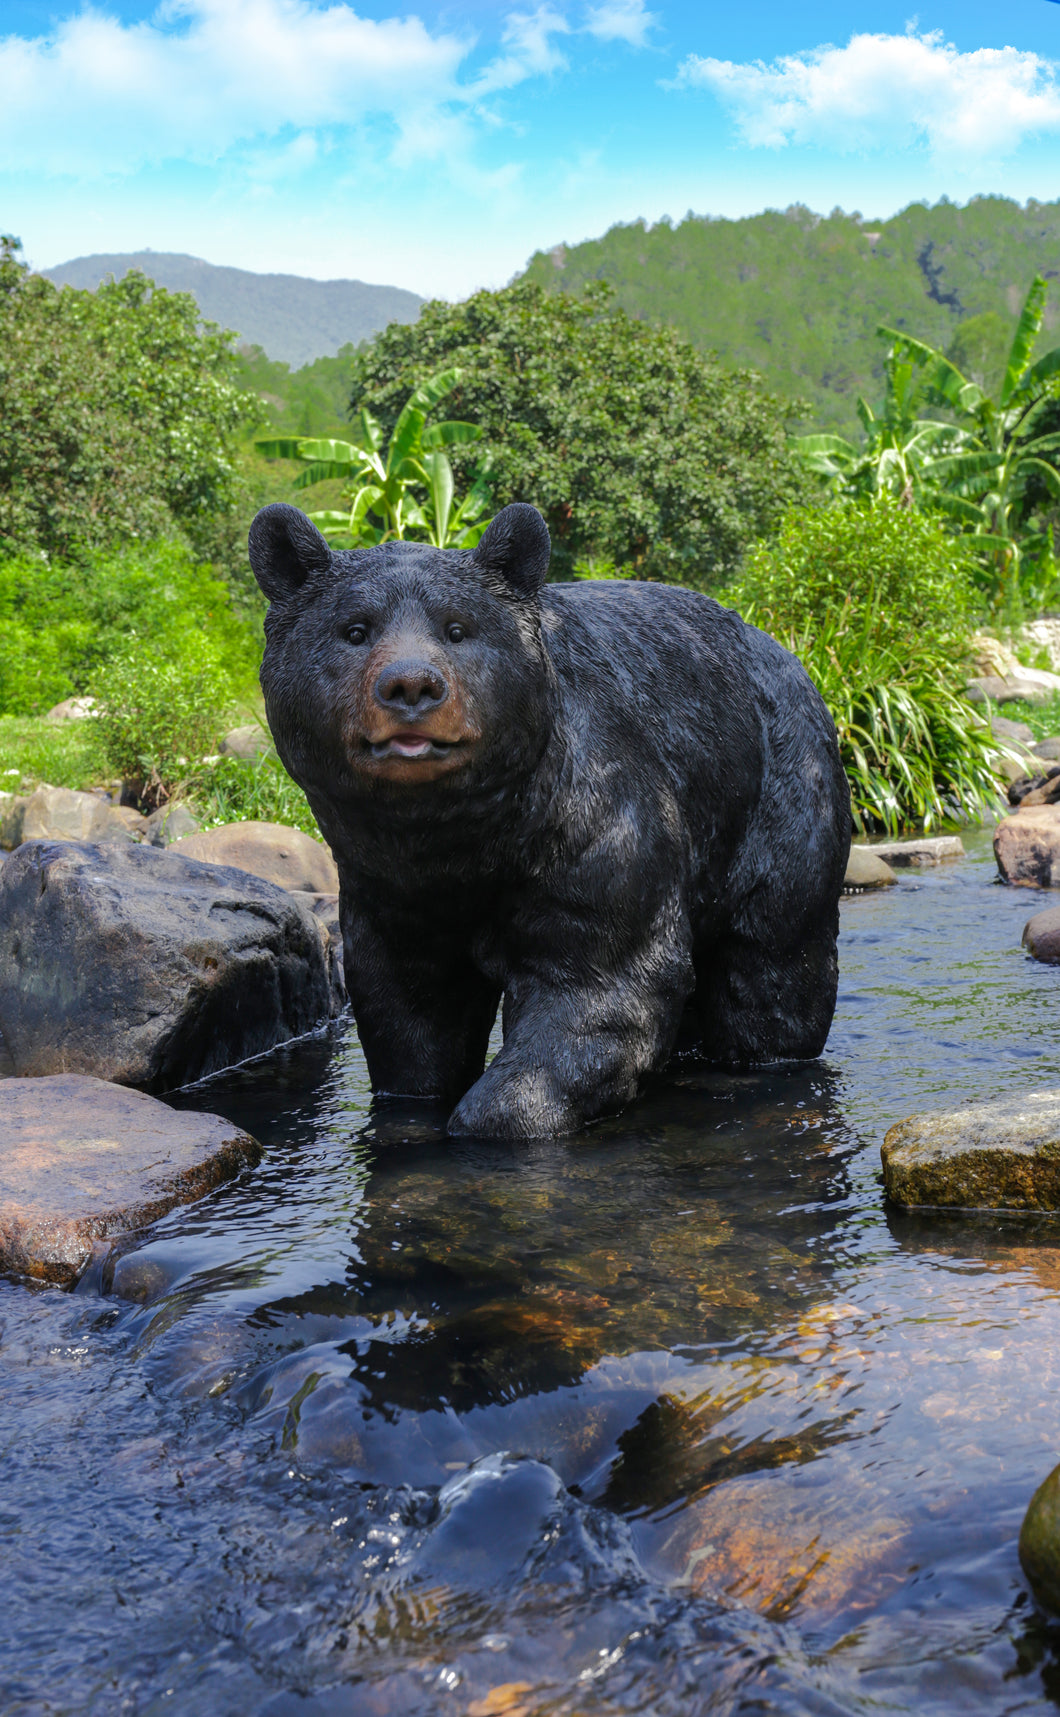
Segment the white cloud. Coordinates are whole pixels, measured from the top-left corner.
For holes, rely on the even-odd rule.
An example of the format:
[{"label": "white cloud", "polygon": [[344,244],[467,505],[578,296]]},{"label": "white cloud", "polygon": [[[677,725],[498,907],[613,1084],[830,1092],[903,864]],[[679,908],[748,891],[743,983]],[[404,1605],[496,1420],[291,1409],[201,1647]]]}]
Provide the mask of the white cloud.
[{"label": "white cloud", "polygon": [[588,33],[603,41],[624,41],[635,47],[645,47],[648,32],[658,21],[658,16],[645,10],[644,0],[604,0],[603,4],[589,6],[585,28]]},{"label": "white cloud", "polygon": [[936,156],[957,161],[1010,154],[1026,137],[1060,129],[1060,93],[1056,63],[1034,53],[1009,47],[961,52],[938,33],[918,34],[911,30],[904,35],[858,34],[843,48],[828,45],[766,62],[737,63],[692,55],[680,67],[677,83],[710,89],[733,111],[745,142],[773,148],[795,143],[836,149],[897,148],[925,142]]},{"label": "white cloud", "polygon": [[488,66],[477,81],[475,87],[478,93],[485,94],[508,88],[532,75],[544,75],[566,69],[568,61],[552,42],[552,36],[570,34],[570,28],[565,17],[548,4],[540,4],[533,13],[512,13],[507,17],[502,35],[502,43],[507,51]]},{"label": "white cloud", "polygon": [[89,9],[61,21],[47,38],[0,38],[0,150],[6,172],[124,174],[166,159],[212,163],[230,151],[297,134],[286,162],[290,171],[312,160],[312,136],[330,127],[355,126],[380,116],[397,131],[399,154],[430,154],[464,145],[467,115],[482,95],[566,66],[552,39],[569,29],[563,16],[546,4],[506,19],[502,53],[476,77],[462,82],[460,72],[476,44],[471,36],[430,30],[415,16],[377,20],[361,17],[344,1],[322,6],[303,0],[174,0],[150,20],[127,24],[115,16]]}]

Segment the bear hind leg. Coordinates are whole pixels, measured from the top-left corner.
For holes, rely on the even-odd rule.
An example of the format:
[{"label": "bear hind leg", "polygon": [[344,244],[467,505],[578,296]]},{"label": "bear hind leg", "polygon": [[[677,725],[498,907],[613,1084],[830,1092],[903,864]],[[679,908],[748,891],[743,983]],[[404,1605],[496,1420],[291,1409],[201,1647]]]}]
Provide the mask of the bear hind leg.
[{"label": "bear hind leg", "polygon": [[810,1060],[822,1053],[834,1014],[838,980],[838,966],[835,931],[829,928],[788,951],[731,935],[714,944],[696,960],[696,989],[694,999],[701,1034],[702,1052],[709,1060],[733,1067],[747,1067],[786,1060]]}]

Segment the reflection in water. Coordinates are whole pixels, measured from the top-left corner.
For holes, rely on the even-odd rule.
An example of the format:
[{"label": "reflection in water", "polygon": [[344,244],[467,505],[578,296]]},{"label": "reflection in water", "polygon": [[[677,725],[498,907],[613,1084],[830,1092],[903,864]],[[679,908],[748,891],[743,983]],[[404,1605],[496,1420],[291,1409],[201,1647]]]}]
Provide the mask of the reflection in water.
[{"label": "reflection in water", "polygon": [[840,1007],[825,1064],[740,1078],[681,1062],[631,1112],[564,1142],[528,1147],[445,1140],[444,1118],[423,1105],[373,1105],[349,1023],[173,1099],[226,1112],[267,1145],[262,1168],[159,1224],[140,1247],[110,1258],[75,1296],[1,1284],[3,1624],[17,1644],[0,1673],[4,1711],[357,1713],[808,1712],[1047,1710],[1058,1701],[1060,1632],[1029,1608],[1014,1548],[1029,1493],[1058,1457],[1060,1224],[898,1215],[881,1204],[878,1146],[888,1124],[918,1107],[1049,1082],[1056,972],[1028,964],[1018,947],[1028,897],[994,887],[985,855],[844,905]]}]

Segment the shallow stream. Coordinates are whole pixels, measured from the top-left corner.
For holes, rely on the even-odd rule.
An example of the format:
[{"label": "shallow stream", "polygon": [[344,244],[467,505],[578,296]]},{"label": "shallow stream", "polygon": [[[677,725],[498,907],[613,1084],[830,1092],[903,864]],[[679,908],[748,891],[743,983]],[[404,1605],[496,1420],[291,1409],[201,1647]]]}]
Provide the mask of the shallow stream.
[{"label": "shallow stream", "polygon": [[566,1142],[521,1148],[446,1141],[440,1116],[420,1106],[373,1108],[356,1037],[349,1022],[173,1099],[230,1116],[267,1146],[261,1168],[158,1225],[145,1245],[92,1270],[73,1294],[0,1282],[0,1706],[6,1717],[65,1713],[297,1717],[436,1712],[471,1717],[615,1713],[1024,1713],[1060,1706],[1060,1630],[1034,1611],[1015,1555],[1029,1494],[1060,1457],[1060,1219],[902,1217],[883,1205],[878,1146],[890,1123],[920,1108],[1056,1085],[1060,970],[1034,965],[1020,950],[1021,927],[1042,897],[996,885],[988,836],[978,835],[966,859],[843,903],[840,1001],[825,1060],[809,1070],[734,1079],[682,1062],[630,1112]]}]

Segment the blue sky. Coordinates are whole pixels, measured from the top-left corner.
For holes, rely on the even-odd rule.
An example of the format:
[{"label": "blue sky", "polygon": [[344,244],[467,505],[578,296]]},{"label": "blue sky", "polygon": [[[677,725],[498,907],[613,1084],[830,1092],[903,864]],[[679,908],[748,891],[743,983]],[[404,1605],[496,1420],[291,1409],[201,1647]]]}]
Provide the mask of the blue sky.
[{"label": "blue sky", "polygon": [[0,0],[0,228],[21,235],[30,261],[45,267],[89,251],[180,250],[241,267],[387,282],[451,298],[508,280],[536,249],[598,235],[614,222],[695,213],[732,216],[796,202],[884,217],[913,200],[991,192],[1049,200],[1060,197],[1060,6],[1044,0],[925,4],[916,16],[893,4],[668,4],[666,0],[550,0],[498,6],[478,0],[408,9],[299,0],[97,0],[93,7]]}]

